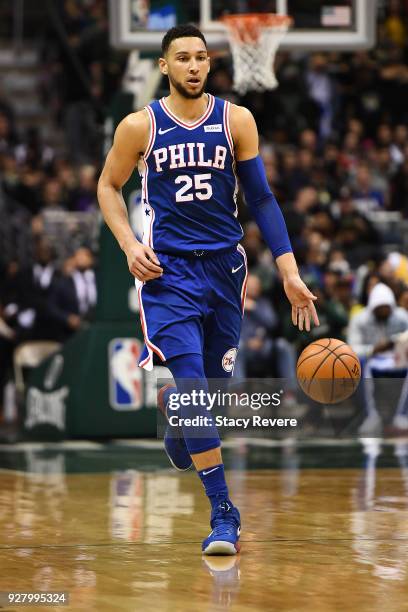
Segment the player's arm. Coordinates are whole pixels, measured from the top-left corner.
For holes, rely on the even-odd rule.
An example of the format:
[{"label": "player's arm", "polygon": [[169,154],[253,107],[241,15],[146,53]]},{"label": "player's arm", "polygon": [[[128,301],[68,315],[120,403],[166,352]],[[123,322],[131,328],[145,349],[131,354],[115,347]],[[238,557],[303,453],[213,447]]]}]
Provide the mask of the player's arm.
[{"label": "player's arm", "polygon": [[136,238],[130,225],[126,206],[122,194],[122,188],[128,180],[147,145],[150,127],[146,111],[141,111],[126,117],[118,126],[115,133],[113,145],[107,156],[105,164],[98,183],[98,200],[104,218],[126,256],[130,272],[138,279],[144,281],[160,277],[163,272],[158,259],[153,250],[149,247],[140,243]]},{"label": "player's arm", "polygon": [[259,139],[256,123],[251,113],[246,108],[232,105],[230,113],[230,123],[235,151],[237,173],[244,191],[246,201],[260,229],[264,239],[276,260],[277,265],[282,276],[286,294],[292,306],[292,322],[302,330],[305,322],[306,331],[310,331],[310,316],[316,325],[320,325],[313,301],[317,299],[309,290],[300,278],[296,262],[294,257],[285,222],[279,206],[269,186],[262,160],[259,155]]}]

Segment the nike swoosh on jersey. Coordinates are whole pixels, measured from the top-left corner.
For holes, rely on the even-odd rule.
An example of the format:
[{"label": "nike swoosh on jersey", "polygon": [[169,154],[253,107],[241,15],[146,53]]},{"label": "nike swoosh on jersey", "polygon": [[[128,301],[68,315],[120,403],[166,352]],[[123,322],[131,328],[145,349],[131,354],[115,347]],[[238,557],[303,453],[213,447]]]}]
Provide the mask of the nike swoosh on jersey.
[{"label": "nike swoosh on jersey", "polygon": [[168,132],[172,130],[176,129],[177,126],[173,126],[173,127],[164,130],[161,128],[159,128],[158,133],[160,135],[166,134]]},{"label": "nike swoosh on jersey", "polygon": [[244,264],[241,264],[240,266],[236,268],[232,268],[232,272],[233,274],[235,273],[242,268]]}]

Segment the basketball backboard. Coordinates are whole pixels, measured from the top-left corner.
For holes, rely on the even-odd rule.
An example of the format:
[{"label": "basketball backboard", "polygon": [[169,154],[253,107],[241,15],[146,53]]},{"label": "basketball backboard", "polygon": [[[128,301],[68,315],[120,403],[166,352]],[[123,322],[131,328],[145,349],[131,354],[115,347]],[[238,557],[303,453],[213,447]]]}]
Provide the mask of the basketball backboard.
[{"label": "basketball backboard", "polygon": [[191,0],[187,2],[182,0],[110,0],[111,43],[116,47],[126,49],[137,49],[147,51],[159,51],[163,32],[178,23],[195,22],[205,33],[210,49],[226,49],[228,45],[225,27],[218,21],[221,16],[230,13],[255,12],[270,12],[292,15],[293,25],[282,43],[282,48],[296,50],[353,50],[373,47],[375,41],[377,6],[377,0]]}]

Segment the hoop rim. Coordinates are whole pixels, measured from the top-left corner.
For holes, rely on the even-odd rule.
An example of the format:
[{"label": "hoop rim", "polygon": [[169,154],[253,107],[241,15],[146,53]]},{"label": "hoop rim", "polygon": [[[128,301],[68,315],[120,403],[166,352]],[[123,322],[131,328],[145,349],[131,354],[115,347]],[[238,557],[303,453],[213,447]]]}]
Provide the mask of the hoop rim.
[{"label": "hoop rim", "polygon": [[261,36],[262,32],[269,32],[271,36],[274,34],[286,33],[288,29],[293,22],[293,20],[290,16],[276,13],[240,13],[238,14],[230,14],[222,16],[219,20],[226,28],[229,33],[230,37],[238,42],[244,43],[257,44]]},{"label": "hoop rim", "polygon": [[234,30],[244,24],[251,24],[255,26],[266,27],[277,27],[284,26],[288,27],[292,25],[293,19],[291,16],[277,13],[237,13],[233,14],[229,14],[219,17],[219,21]]}]

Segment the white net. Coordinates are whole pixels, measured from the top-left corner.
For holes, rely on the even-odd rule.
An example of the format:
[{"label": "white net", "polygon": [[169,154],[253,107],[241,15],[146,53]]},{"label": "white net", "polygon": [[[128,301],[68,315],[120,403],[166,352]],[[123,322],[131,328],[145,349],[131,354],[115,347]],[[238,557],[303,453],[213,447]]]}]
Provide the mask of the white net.
[{"label": "white net", "polygon": [[222,20],[227,28],[233,59],[234,75],[234,89],[242,95],[251,90],[260,91],[275,89],[278,84],[274,70],[274,61],[277,50],[291,23],[290,17],[270,14],[251,14],[247,15],[229,15]]}]

